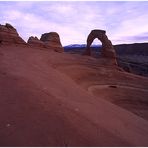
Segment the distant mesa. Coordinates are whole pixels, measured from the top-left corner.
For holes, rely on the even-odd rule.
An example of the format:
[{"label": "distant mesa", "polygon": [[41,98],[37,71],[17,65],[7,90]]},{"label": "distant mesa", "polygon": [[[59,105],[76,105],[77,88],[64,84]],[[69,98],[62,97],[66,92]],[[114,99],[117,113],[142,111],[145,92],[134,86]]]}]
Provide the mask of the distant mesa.
[{"label": "distant mesa", "polygon": [[0,23],[0,44],[6,45],[5,44],[7,45],[8,43],[9,45],[12,44],[26,44],[26,42],[21,38],[17,32],[17,30],[11,25],[7,23],[5,25],[1,25]]},{"label": "distant mesa", "polygon": [[102,50],[101,48],[102,57],[106,58],[111,59],[114,61],[114,64],[117,64],[116,59],[116,54],[113,46],[111,42],[108,38],[106,34],[106,31],[104,30],[99,30],[95,29],[97,30],[92,30],[88,36],[87,41],[87,45],[86,50],[84,54],[85,55],[89,55],[90,57],[91,53],[91,49],[90,47],[94,39],[96,39],[96,38],[102,42]]}]

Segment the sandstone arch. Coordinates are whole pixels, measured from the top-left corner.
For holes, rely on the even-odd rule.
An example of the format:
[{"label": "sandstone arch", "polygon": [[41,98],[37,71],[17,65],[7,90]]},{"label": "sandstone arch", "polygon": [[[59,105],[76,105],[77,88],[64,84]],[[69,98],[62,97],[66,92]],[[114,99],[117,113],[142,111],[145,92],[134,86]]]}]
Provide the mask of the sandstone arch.
[{"label": "sandstone arch", "polygon": [[87,45],[86,50],[84,54],[85,55],[89,55],[89,56],[91,55],[91,51],[90,47],[94,39],[96,39],[96,38],[102,42],[102,46],[101,53],[102,57],[110,58],[113,59],[111,58],[115,59],[116,57],[115,51],[113,46],[111,42],[106,35],[106,31],[104,30],[92,30],[88,36],[87,41]]}]

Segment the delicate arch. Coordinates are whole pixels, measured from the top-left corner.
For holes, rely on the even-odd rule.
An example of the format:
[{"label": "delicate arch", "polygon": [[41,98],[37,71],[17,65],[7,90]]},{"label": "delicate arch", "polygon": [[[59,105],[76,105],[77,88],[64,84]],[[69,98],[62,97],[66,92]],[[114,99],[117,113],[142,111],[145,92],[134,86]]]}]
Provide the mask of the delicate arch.
[{"label": "delicate arch", "polygon": [[87,45],[86,50],[84,54],[87,55],[91,55],[91,51],[90,47],[92,43],[96,38],[101,41],[102,45],[102,48],[101,53],[103,57],[111,58],[115,58],[115,51],[111,42],[106,35],[106,31],[104,30],[92,30],[88,36],[87,41]]}]

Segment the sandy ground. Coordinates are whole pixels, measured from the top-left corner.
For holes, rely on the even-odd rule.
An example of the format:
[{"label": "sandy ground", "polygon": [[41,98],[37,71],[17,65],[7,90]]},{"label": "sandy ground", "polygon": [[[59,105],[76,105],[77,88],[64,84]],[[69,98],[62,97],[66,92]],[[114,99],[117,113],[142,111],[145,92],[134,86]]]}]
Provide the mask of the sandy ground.
[{"label": "sandy ground", "polygon": [[[77,55],[72,55],[64,53],[57,53],[52,51],[13,46],[8,47],[0,47],[0,129],[0,146],[148,146],[148,118],[146,114],[148,109],[147,105],[148,87],[148,79],[119,71],[102,60],[94,59],[90,57]],[[130,103],[135,101],[136,98],[137,103]],[[142,103],[139,105],[140,99]]]}]

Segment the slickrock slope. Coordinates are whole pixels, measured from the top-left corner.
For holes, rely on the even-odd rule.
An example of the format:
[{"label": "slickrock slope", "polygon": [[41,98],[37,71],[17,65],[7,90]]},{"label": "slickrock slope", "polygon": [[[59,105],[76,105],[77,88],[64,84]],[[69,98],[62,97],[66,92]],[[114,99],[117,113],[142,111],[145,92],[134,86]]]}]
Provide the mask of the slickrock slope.
[{"label": "slickrock slope", "polygon": [[108,59],[102,59],[104,58],[96,59],[90,57],[86,57],[80,60],[78,60],[82,57],[80,55],[76,55],[71,59],[63,59],[59,62],[55,61],[57,62],[51,60],[50,63],[54,63],[53,65],[59,70],[64,73],[71,78],[79,85],[83,88],[88,91],[95,96],[106,100],[123,108],[128,110],[137,115],[144,118],[144,119],[148,120],[148,99],[147,101],[148,95],[148,78],[136,75],[130,73],[124,72],[111,64]]},{"label": "slickrock slope", "polygon": [[17,44],[15,45],[20,44],[26,44],[24,40],[20,37],[15,28],[11,25],[7,23],[5,24],[7,25],[0,25],[0,44],[5,44],[3,45],[8,44],[10,45],[11,44]]},{"label": "slickrock slope", "polygon": [[[0,128],[0,146],[148,146],[148,121],[146,117],[147,116],[141,117],[125,107],[124,109],[119,103],[112,103],[112,100],[116,99],[126,101],[126,97],[133,102],[127,101],[127,104],[132,106],[135,98],[139,97],[139,100],[147,96],[148,84],[148,80],[145,78],[136,76],[132,74],[123,73],[110,65],[106,64],[106,60],[101,60],[86,56],[74,55],[54,52],[50,50],[41,50],[37,48],[8,46],[0,46]],[[146,112],[146,103],[141,103],[141,107],[143,106]],[[139,111],[136,105],[135,110]],[[125,92],[124,96],[122,96],[124,91]]]}]

